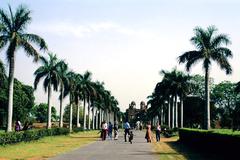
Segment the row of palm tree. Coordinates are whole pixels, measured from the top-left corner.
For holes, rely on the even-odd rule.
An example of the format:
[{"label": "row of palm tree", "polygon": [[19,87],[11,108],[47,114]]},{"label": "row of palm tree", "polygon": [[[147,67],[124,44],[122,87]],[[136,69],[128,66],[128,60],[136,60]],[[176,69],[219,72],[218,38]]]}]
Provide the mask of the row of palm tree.
[{"label": "row of palm tree", "polygon": [[[212,61],[214,61],[219,65],[222,70],[225,70],[226,74],[232,74],[232,69],[229,63],[228,58],[232,58],[232,51],[225,46],[231,43],[228,35],[224,34],[217,34],[217,28],[214,26],[209,26],[206,30],[200,27],[196,27],[194,30],[194,36],[190,40],[197,50],[188,51],[184,53],[178,57],[178,63],[186,63],[186,70],[189,71],[193,65],[200,61],[204,61],[202,66],[205,73],[205,114],[204,129],[210,129],[210,105],[209,82],[209,77],[211,66]],[[164,71],[160,72],[164,75],[162,82],[158,83],[152,96],[153,98],[149,101],[153,106],[158,107],[164,102],[164,100],[160,101],[159,99],[161,98],[166,100],[168,97],[169,111],[169,115],[170,113],[170,99],[172,99],[172,105],[175,98],[175,111],[178,112],[177,105],[177,96],[179,96],[181,101],[181,127],[183,127],[183,103],[182,101],[187,94],[190,94],[189,89],[190,84],[188,84],[189,77],[180,72],[175,71],[169,72]],[[178,123],[174,124],[174,117],[176,122],[178,118],[178,114],[174,115],[174,108],[172,114],[172,127],[178,127]],[[152,101],[156,102],[162,102],[154,105]],[[169,120],[169,126],[170,124],[170,119]],[[170,118],[170,115],[168,117]]]},{"label": "row of palm tree", "polygon": [[[77,127],[80,127],[79,119],[80,120],[79,114],[80,110],[80,101],[83,101],[83,108],[84,114],[83,129],[90,129],[91,119],[90,117],[92,109],[92,129],[95,129],[94,124],[96,115],[94,115],[102,110],[105,114],[104,118],[111,122],[110,115],[121,111],[118,107],[118,102],[115,97],[110,94],[112,93],[104,88],[104,83],[97,82],[93,82],[91,78],[92,75],[91,72],[87,71],[82,75],[74,72],[68,69],[68,65],[62,60],[59,60],[53,53],[48,53],[49,56],[48,59],[44,57],[40,57],[42,64],[34,73],[35,76],[34,87],[36,89],[39,82],[44,77],[43,85],[46,92],[48,92],[48,117],[47,128],[51,128],[51,97],[52,89],[57,92],[60,87],[60,93],[59,97],[60,103],[60,116],[59,127],[63,127],[63,107],[62,103],[63,99],[67,96],[69,97],[70,115],[70,122],[69,126],[72,131],[72,109],[73,105],[77,106]],[[88,114],[88,127],[86,125],[87,116]],[[88,106],[85,106],[87,102]],[[104,119],[102,117],[101,121]],[[85,112],[88,111],[88,113]]]},{"label": "row of palm tree", "polygon": [[[114,96],[112,96],[110,91],[106,90],[103,83],[97,82],[93,82],[91,79],[91,73],[87,71],[82,75],[69,70],[67,64],[63,60],[59,60],[55,55],[50,53],[48,54],[49,58],[43,57],[34,46],[38,47],[40,51],[47,51],[48,49],[47,45],[44,39],[35,34],[27,33],[27,25],[32,21],[30,9],[20,4],[14,13],[9,5],[9,11],[6,11],[0,8],[0,49],[6,48],[6,55],[9,65],[9,73],[8,80],[9,84],[8,99],[8,121],[7,132],[12,131],[13,98],[14,70],[15,72],[15,59],[18,49],[22,48],[28,56],[34,57],[34,63],[39,61],[43,64],[34,72],[35,77],[34,86],[35,90],[38,84],[42,78],[44,78],[43,85],[46,92],[48,92],[48,115],[47,128],[51,128],[51,100],[52,90],[56,91],[60,90],[60,94],[59,98],[60,102],[60,119],[59,126],[63,127],[63,107],[62,102],[64,97],[69,96],[70,110],[70,129],[72,129],[72,105],[75,104],[78,106],[78,120],[77,125],[79,128],[79,101],[84,101],[84,128],[86,128],[86,102],[88,105],[88,116],[90,116],[90,111],[91,107],[93,111],[93,116],[101,111],[102,116],[104,111],[106,117],[113,112],[120,112],[120,109],[117,107],[118,103]],[[90,118],[88,118],[88,129],[90,129]],[[98,110],[93,110],[96,106]],[[101,119],[103,121],[103,115]]]},{"label": "row of palm tree", "polygon": [[190,87],[191,85],[190,80],[190,76],[183,73],[174,69],[174,70],[170,72],[163,70],[159,73],[163,75],[163,77],[162,81],[158,83],[157,84],[152,95],[148,97],[149,99],[148,104],[152,105],[151,106],[149,110],[151,113],[152,117],[158,116],[158,120],[159,119],[161,124],[163,124],[163,121],[165,116],[162,114],[166,113],[164,111],[167,107],[168,117],[168,126],[173,128],[175,127],[179,127],[178,120],[178,98],[179,96],[181,107],[181,120],[180,127],[183,127],[183,101],[186,96],[190,91]]}]

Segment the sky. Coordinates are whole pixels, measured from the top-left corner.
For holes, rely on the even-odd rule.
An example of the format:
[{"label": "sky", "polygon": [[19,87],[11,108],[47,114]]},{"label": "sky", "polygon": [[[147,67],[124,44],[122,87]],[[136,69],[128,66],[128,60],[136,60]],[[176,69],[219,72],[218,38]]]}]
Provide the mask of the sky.
[{"label": "sky", "polygon": [[[156,84],[162,80],[162,76],[158,72],[162,70],[171,70],[175,67],[179,70],[185,71],[183,65],[179,65],[176,58],[187,51],[195,49],[189,40],[194,34],[193,30],[196,26],[200,26],[204,28],[211,25],[215,25],[218,29],[218,33],[226,33],[230,38],[233,43],[227,47],[233,51],[233,57],[230,61],[233,69],[233,74],[227,76],[217,65],[213,63],[210,73],[216,83],[226,80],[236,82],[240,80],[240,70],[239,66],[240,58],[240,31],[240,1],[234,0],[128,0],[33,0],[0,0],[0,7],[7,10],[9,3],[14,9],[20,4],[26,5],[32,12],[32,20],[27,29],[28,32],[37,34],[44,38],[48,45],[49,50],[57,55],[58,58],[65,60],[73,71],[83,74],[87,70],[91,71],[93,75],[93,80],[104,81],[106,89],[110,90],[112,94],[117,98],[121,111],[125,111],[131,101],[135,101],[139,109],[141,100],[147,102],[147,96],[151,95]],[[33,73],[41,64],[33,64],[33,59],[29,57],[20,49],[16,54],[16,64],[15,77],[27,84],[33,86],[34,77]],[[47,94],[44,93],[41,82],[37,90],[35,91],[36,103],[47,102]],[[192,68],[190,74],[199,74],[204,75],[201,62]],[[59,103],[57,99],[59,93],[54,93],[52,100],[52,104],[59,110]],[[0,51],[0,58],[6,60],[5,51]],[[63,103],[68,104],[67,99]]]}]

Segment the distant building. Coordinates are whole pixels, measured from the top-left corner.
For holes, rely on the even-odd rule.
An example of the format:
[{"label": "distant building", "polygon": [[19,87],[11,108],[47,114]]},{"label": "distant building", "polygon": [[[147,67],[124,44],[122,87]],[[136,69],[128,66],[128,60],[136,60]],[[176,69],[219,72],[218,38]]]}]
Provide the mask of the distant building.
[{"label": "distant building", "polygon": [[136,115],[142,111],[146,112],[147,110],[147,106],[144,101],[141,101],[139,109],[136,108],[136,104],[133,100],[129,105],[129,107],[130,108],[126,109],[126,115],[127,121],[132,122],[136,117]]}]

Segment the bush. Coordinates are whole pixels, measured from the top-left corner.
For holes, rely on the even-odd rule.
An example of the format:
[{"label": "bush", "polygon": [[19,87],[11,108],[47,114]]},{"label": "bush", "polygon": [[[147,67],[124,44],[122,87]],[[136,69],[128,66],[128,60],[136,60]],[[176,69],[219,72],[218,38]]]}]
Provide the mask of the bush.
[{"label": "bush", "polygon": [[195,148],[207,151],[216,152],[229,153],[226,151],[230,151],[229,154],[231,154],[234,152],[238,152],[238,148],[240,145],[240,132],[233,132],[230,130],[223,130],[219,129],[213,130],[208,130],[192,129],[188,129],[184,128],[186,129],[179,129],[179,140],[184,143],[190,145]]},{"label": "bush", "polygon": [[166,125],[162,125],[161,128],[161,133],[165,136],[163,137],[169,138],[177,135],[178,129],[179,128],[174,128],[172,129],[170,128]]},{"label": "bush", "polygon": [[22,141],[27,142],[40,139],[41,138],[47,136],[61,135],[65,135],[69,134],[69,129],[65,128],[53,128],[51,129],[45,129],[29,130],[25,131],[17,132],[1,133],[0,136],[0,145],[11,144],[15,143],[22,142]]},{"label": "bush", "polygon": [[83,127],[76,127],[78,128],[73,128],[73,132],[77,132],[84,131]]}]

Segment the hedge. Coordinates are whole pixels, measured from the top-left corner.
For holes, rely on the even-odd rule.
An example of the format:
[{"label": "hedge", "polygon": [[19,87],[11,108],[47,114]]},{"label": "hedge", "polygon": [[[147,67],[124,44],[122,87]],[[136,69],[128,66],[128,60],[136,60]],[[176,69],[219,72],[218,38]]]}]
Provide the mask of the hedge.
[{"label": "hedge", "polygon": [[228,150],[232,155],[232,152],[236,151],[238,152],[240,144],[240,132],[233,132],[229,130],[220,130],[222,129],[214,130],[208,130],[192,129],[182,128],[184,129],[179,129],[179,138],[180,142],[191,145],[192,147],[203,150],[212,152],[217,151],[215,152],[223,151],[227,153]]},{"label": "hedge", "polygon": [[17,132],[13,132],[1,133],[0,136],[0,145],[11,144],[21,142],[28,142],[33,140],[37,140],[43,137],[48,136],[61,135],[65,135],[69,134],[69,129],[65,128],[54,128],[50,129],[38,129],[23,131]]}]

